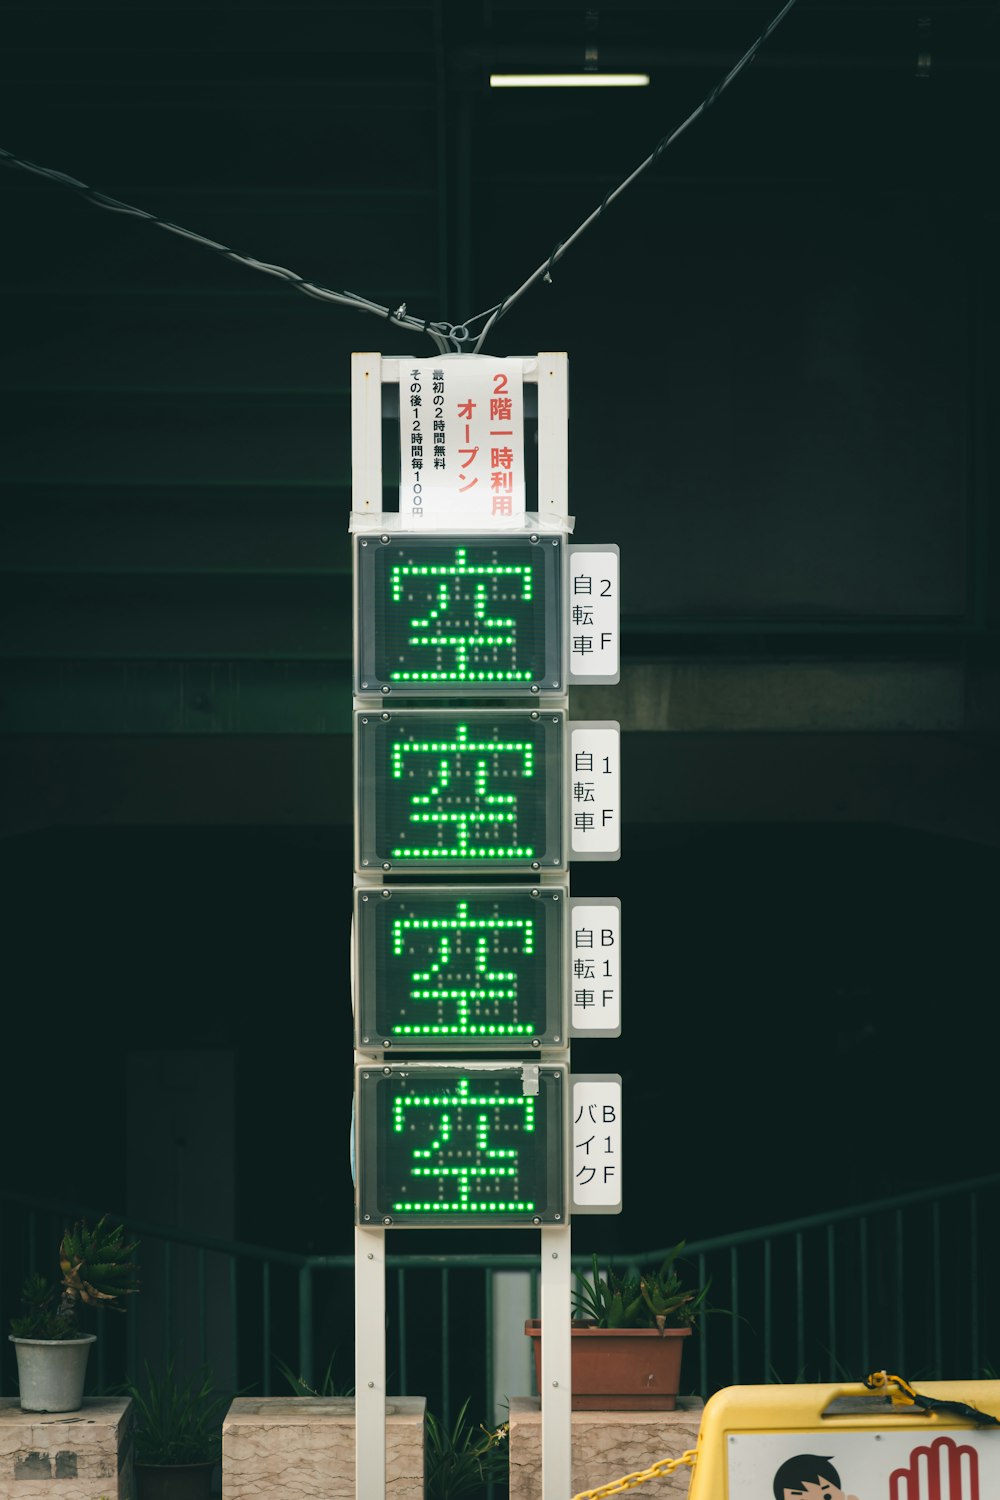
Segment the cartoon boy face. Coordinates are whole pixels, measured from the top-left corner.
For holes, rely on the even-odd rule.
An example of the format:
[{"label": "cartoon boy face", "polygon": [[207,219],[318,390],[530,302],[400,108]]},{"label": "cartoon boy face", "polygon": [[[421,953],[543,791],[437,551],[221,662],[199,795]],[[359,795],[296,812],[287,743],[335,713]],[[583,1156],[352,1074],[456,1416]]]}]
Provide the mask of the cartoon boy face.
[{"label": "cartoon boy face", "polygon": [[842,1488],[839,1475],[828,1457],[811,1454],[801,1454],[790,1459],[781,1465],[774,1478],[773,1489],[775,1500],[857,1500],[854,1496],[847,1495]]},{"label": "cartoon boy face", "polygon": [[838,1486],[825,1479],[817,1482],[804,1482],[800,1488],[784,1487],[782,1500],[847,1500],[843,1490]]}]

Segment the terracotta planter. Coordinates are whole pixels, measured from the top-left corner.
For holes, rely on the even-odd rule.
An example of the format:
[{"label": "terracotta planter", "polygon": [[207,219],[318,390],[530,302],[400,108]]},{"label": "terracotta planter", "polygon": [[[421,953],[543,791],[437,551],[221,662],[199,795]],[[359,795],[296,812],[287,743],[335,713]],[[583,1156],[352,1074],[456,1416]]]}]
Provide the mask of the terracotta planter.
[{"label": "terracotta planter", "polygon": [[137,1463],[135,1467],[136,1486],[138,1500],[210,1500],[213,1469],[217,1466],[214,1460],[200,1463],[180,1465],[151,1465]]},{"label": "terracotta planter", "polygon": [[[667,1328],[662,1335],[657,1329],[608,1329],[573,1325],[571,1346],[572,1410],[674,1410],[679,1389],[683,1341],[691,1332],[689,1327]],[[539,1319],[525,1322],[525,1332],[533,1341],[537,1386],[541,1392],[541,1325]]]}]

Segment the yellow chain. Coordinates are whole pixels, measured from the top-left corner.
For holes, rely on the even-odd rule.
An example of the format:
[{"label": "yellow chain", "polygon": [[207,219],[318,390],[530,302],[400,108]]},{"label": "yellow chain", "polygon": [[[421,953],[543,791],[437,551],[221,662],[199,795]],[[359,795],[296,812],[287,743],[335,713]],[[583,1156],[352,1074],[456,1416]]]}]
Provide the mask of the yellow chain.
[{"label": "yellow chain", "polygon": [[697,1457],[697,1450],[689,1449],[677,1458],[669,1458],[658,1461],[645,1470],[635,1472],[596,1488],[582,1491],[573,1497],[573,1500],[601,1500],[605,1497],[616,1495],[637,1487],[655,1478],[670,1474],[682,1467],[694,1467]]}]

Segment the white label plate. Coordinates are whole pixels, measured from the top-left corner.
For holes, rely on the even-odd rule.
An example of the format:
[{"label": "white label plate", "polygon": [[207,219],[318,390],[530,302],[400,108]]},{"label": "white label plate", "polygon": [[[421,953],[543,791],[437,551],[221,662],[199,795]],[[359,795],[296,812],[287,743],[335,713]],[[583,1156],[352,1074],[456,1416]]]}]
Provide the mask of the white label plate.
[{"label": "white label plate", "polygon": [[572,1036],[618,1036],[621,1032],[621,907],[618,898],[571,898],[569,908],[569,1028]]},{"label": "white label plate", "polygon": [[620,796],[620,726],[615,721],[572,721],[569,773],[569,806],[568,819],[571,836],[571,858],[576,859],[613,860],[620,858],[621,801]]},{"label": "white label plate", "polygon": [[622,1089],[620,1076],[611,1074],[577,1075],[572,1076],[572,1213],[619,1213],[622,1208]]},{"label": "white label plate", "polygon": [[620,679],[620,617],[619,550],[617,545],[602,544],[596,545],[571,543],[568,550],[568,580],[566,597],[569,679],[571,683],[617,683]]}]

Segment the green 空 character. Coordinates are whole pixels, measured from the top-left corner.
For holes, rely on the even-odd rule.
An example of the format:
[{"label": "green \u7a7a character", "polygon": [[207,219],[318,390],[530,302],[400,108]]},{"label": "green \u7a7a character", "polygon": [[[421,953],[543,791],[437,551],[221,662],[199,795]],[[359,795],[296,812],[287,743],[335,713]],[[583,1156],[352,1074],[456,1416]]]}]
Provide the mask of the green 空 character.
[{"label": "green \u7a7a character", "polygon": [[401,1021],[392,1027],[394,1037],[414,1039],[450,1036],[512,1038],[536,1035],[537,1027],[518,1018],[519,974],[509,954],[513,946],[528,961],[536,954],[536,928],[533,916],[507,917],[489,913],[471,914],[468,901],[459,901],[452,911],[430,916],[402,916],[392,922],[391,935],[393,961],[413,964],[416,950],[427,953],[427,959],[408,969],[404,983],[407,1001],[427,1019]]},{"label": "green \u7a7a character", "polygon": [[466,547],[457,547],[451,562],[398,563],[390,571],[390,595],[393,606],[413,607],[413,594],[425,595],[427,604],[408,620],[406,645],[425,655],[422,668],[401,667],[390,673],[393,683],[443,682],[529,682],[534,673],[517,666],[518,622],[509,609],[531,603],[534,595],[534,579],[531,563],[470,563]]},{"label": "green \u7a7a character", "polygon": [[395,1098],[392,1110],[392,1132],[413,1137],[405,1156],[414,1190],[413,1200],[402,1198],[392,1203],[393,1212],[465,1213],[477,1215],[532,1212],[535,1201],[521,1198],[517,1184],[521,1173],[519,1144],[510,1144],[510,1138],[535,1133],[535,1098],[522,1093],[498,1094],[461,1079],[451,1085],[432,1087],[425,1093]]},{"label": "green \u7a7a character", "polygon": [[535,748],[529,739],[478,739],[467,724],[457,723],[452,738],[402,739],[391,746],[391,778],[402,782],[418,772],[424,789],[409,791],[405,802],[407,822],[415,824],[428,841],[416,847],[399,846],[392,849],[392,858],[471,859],[532,859],[535,850],[517,840],[519,789],[505,790],[500,779],[504,772],[522,782],[532,779],[535,769]]}]

